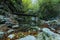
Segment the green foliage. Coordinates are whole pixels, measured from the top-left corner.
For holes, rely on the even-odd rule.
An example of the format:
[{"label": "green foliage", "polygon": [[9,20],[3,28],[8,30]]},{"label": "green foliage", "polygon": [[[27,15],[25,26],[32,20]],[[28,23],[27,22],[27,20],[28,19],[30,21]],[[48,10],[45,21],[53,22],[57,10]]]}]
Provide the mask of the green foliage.
[{"label": "green foliage", "polygon": [[51,1],[46,1],[41,4],[40,5],[40,10],[39,8],[40,12],[40,18],[44,19],[45,20],[49,20],[50,18],[54,18],[59,14],[57,10],[55,10],[55,5],[56,7],[57,3],[55,4],[51,2],[53,1],[49,0]]},{"label": "green foliage", "polygon": [[34,0],[22,0],[22,3],[24,7],[23,6],[23,10],[26,12],[24,13],[33,14],[38,11],[39,7],[38,0],[37,0],[33,3]]}]

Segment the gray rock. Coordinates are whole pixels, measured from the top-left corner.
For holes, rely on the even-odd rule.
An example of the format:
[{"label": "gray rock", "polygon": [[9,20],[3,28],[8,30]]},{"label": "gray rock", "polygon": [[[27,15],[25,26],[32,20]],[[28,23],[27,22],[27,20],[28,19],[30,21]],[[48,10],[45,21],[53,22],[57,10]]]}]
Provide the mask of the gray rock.
[{"label": "gray rock", "polygon": [[18,23],[17,25],[13,25],[12,28],[18,28],[19,27]]},{"label": "gray rock", "polygon": [[11,34],[7,37],[11,39],[14,38],[15,35],[13,34]]},{"label": "gray rock", "polygon": [[0,19],[4,19],[4,16],[0,15]]},{"label": "gray rock", "polygon": [[10,33],[14,31],[15,30],[11,29],[6,32],[9,33]]},{"label": "gray rock", "polygon": [[5,33],[5,32],[0,31],[0,38],[4,38],[3,37]]},{"label": "gray rock", "polygon": [[33,36],[29,35],[23,38],[17,39],[18,40],[35,40],[37,39]]}]

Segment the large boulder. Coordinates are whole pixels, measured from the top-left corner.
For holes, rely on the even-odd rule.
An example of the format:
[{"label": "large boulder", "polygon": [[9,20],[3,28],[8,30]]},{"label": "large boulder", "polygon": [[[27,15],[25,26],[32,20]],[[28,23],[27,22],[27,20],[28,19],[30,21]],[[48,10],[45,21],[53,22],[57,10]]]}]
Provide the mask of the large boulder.
[{"label": "large boulder", "polygon": [[17,39],[18,40],[35,40],[37,39],[33,36],[29,35],[23,38]]}]

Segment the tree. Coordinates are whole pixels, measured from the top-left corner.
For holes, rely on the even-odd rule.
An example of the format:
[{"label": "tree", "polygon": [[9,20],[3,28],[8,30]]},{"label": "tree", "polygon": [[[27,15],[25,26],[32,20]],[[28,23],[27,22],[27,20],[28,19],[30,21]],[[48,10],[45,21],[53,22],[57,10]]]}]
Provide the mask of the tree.
[{"label": "tree", "polygon": [[55,18],[58,14],[59,13],[55,10],[53,9],[55,8],[54,5],[51,0],[50,1],[42,2],[44,3],[40,4],[40,10],[39,8],[40,12],[39,10],[41,16],[39,17],[44,20],[48,20],[52,18]]}]

